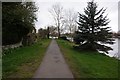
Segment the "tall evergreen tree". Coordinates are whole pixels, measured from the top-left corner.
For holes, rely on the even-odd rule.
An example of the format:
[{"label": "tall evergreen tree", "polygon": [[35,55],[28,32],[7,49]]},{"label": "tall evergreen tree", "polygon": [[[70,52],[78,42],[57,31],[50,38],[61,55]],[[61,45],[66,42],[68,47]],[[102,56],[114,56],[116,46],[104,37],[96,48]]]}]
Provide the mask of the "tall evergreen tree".
[{"label": "tall evergreen tree", "polygon": [[110,21],[109,20],[107,17],[107,14],[105,17],[104,14],[106,10],[106,9],[103,8],[99,10],[97,8],[98,6],[96,5],[98,4],[93,1],[90,2],[89,1],[86,8],[84,8],[84,13],[86,14],[80,14],[79,12],[79,18],[78,22],[77,22],[79,26],[78,27],[78,32],[77,30],[76,34],[74,38],[74,41],[78,44],[80,44],[79,48],[83,50],[96,50],[103,51],[107,53],[108,53],[108,50],[112,50],[112,48],[105,45],[103,44],[113,44],[114,42],[113,43],[114,39],[112,37],[112,33],[110,27],[104,27],[107,26]]}]

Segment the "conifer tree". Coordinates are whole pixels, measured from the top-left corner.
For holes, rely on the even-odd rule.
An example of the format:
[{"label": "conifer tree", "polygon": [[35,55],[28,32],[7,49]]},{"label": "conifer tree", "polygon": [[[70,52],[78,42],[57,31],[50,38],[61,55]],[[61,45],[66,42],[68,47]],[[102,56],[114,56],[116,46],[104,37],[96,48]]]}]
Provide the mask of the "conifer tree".
[{"label": "conifer tree", "polygon": [[84,9],[84,14],[79,13],[79,18],[78,22],[77,22],[79,26],[78,27],[78,31],[74,34],[76,34],[74,37],[75,44],[76,43],[80,45],[79,48],[83,50],[97,50],[102,51],[108,53],[108,50],[112,50],[112,48],[105,45],[103,44],[113,44],[114,42],[113,43],[114,39],[112,37],[112,33],[110,27],[106,27],[110,21],[109,20],[107,17],[107,14],[105,17],[104,14],[106,10],[107,9],[101,8],[100,10],[96,9],[98,8],[97,3],[96,3],[94,1],[88,2],[86,9],[85,7]]}]

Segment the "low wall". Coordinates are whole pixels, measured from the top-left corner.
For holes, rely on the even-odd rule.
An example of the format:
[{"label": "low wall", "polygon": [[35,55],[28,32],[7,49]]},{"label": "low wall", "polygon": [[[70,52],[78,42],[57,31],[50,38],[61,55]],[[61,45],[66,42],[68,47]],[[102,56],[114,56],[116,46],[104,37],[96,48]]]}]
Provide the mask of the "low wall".
[{"label": "low wall", "polygon": [[8,45],[2,46],[2,49],[5,50],[9,49],[10,48],[16,48],[22,46],[22,42],[19,42],[19,43]]}]

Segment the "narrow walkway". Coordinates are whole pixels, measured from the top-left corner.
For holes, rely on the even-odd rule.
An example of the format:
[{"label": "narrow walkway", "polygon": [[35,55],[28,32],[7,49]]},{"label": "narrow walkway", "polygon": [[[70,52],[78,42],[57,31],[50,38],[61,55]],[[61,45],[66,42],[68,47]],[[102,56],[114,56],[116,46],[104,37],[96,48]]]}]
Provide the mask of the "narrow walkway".
[{"label": "narrow walkway", "polygon": [[60,50],[55,40],[52,40],[51,44],[50,44],[46,53],[40,66],[36,72],[33,78],[73,78],[73,76],[64,59],[61,52],[60,51]]}]

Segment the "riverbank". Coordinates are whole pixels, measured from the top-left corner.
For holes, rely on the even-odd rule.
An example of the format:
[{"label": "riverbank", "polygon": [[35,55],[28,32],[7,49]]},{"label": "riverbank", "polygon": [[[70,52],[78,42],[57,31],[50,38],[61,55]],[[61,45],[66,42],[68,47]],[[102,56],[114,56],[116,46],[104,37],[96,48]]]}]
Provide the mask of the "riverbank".
[{"label": "riverbank", "polygon": [[[78,51],[73,49],[73,44],[67,41],[61,40],[57,40],[57,41],[64,56],[66,60],[66,61],[69,65],[70,69],[71,69],[73,74],[75,78],[118,78],[118,60],[114,58],[111,58],[103,54],[99,54],[98,52],[91,52],[83,51],[85,52]],[[120,61],[119,62],[120,64]]]}]

